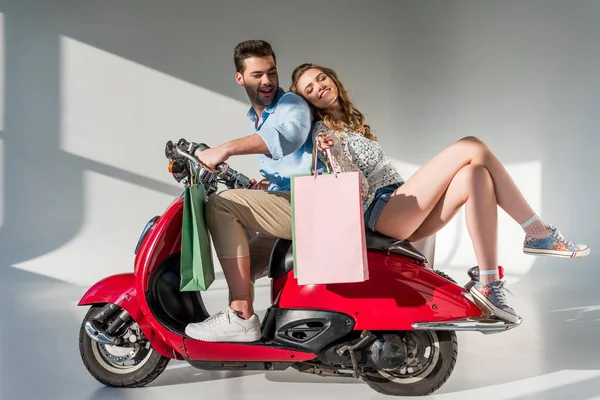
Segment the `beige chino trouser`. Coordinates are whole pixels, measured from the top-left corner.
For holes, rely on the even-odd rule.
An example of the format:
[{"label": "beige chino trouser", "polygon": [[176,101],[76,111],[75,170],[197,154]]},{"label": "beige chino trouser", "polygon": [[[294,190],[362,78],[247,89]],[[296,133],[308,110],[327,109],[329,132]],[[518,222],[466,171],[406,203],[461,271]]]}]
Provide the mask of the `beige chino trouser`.
[{"label": "beige chino trouser", "polygon": [[[281,238],[291,240],[292,236],[292,223],[290,191],[267,191],[240,189],[231,189],[213,195],[209,197],[206,210],[206,221],[213,240],[217,256],[224,259],[240,258],[250,256],[251,262],[251,276],[252,282],[267,274],[271,252],[277,239]],[[248,233],[256,235],[248,239]]]}]

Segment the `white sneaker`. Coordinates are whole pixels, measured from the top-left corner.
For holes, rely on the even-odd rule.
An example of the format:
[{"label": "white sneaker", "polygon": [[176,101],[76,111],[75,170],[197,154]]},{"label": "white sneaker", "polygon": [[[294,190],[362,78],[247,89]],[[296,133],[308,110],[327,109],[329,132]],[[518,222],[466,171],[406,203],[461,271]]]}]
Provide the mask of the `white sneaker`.
[{"label": "white sneaker", "polygon": [[210,342],[252,342],[260,340],[261,336],[260,324],[258,316],[255,313],[250,319],[246,320],[238,316],[235,311],[228,307],[227,309],[218,313],[202,322],[188,324],[185,330],[186,334],[195,339]]}]

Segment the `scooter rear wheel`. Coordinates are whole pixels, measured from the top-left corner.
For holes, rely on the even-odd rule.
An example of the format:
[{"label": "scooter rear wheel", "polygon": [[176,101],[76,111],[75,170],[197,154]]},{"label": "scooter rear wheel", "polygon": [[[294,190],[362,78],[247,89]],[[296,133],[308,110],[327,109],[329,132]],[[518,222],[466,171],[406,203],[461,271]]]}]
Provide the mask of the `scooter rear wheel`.
[{"label": "scooter rear wheel", "polygon": [[85,330],[85,323],[102,308],[100,306],[92,306],[82,322],[79,335],[79,347],[82,360],[86,368],[95,379],[106,386],[127,388],[132,387],[143,387],[156,379],[166,369],[170,359],[159,354],[150,347],[146,348],[143,344],[128,344],[124,346],[120,346],[101,344],[91,339]]},{"label": "scooter rear wheel", "polygon": [[450,376],[456,363],[458,352],[457,333],[449,331],[410,331],[404,333],[413,338],[407,343],[413,343],[408,350],[413,356],[411,362],[397,368],[393,371],[383,370],[363,373],[362,378],[370,387],[378,392],[388,395],[401,396],[419,396],[428,395],[439,389],[447,380]]}]

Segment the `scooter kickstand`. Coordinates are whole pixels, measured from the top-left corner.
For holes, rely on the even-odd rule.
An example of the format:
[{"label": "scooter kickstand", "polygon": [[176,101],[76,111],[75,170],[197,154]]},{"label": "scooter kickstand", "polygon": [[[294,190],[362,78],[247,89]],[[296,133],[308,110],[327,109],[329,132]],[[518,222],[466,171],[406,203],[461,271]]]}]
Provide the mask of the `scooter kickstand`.
[{"label": "scooter kickstand", "polygon": [[345,345],[336,350],[337,354],[341,356],[349,350],[351,359],[353,366],[354,378],[359,379],[357,360],[356,362],[355,350],[361,347],[365,344],[370,340],[375,337],[370,331],[364,331],[360,334],[362,339],[354,345]]}]

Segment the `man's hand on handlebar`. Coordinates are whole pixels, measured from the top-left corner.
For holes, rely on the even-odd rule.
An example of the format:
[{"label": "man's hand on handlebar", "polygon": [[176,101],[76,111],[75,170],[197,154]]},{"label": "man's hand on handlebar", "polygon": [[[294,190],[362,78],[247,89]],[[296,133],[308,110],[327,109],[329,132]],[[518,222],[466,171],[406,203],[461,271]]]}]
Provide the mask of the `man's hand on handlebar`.
[{"label": "man's hand on handlebar", "polygon": [[[190,142],[182,138],[175,145],[172,141],[168,141],[165,147],[165,155],[170,162],[169,167],[169,171],[173,173],[176,180],[180,182],[191,174],[196,174],[201,168],[203,172],[198,175],[199,183],[204,185],[207,189],[207,193],[213,193],[217,188],[217,184],[222,184],[231,189],[248,189],[250,188],[261,189],[265,186],[265,180],[258,183],[232,168],[224,162],[232,155],[227,145],[222,145],[215,148],[209,148],[206,144]],[[186,184],[191,184],[191,182],[186,182]]]},{"label": "man's hand on handlebar", "polygon": [[265,178],[258,182],[254,179],[250,179],[250,181],[252,185],[249,189],[256,190],[266,190],[268,189],[269,181]]},{"label": "man's hand on handlebar", "polygon": [[218,172],[216,166],[228,160],[230,156],[227,152],[224,147],[219,146],[217,147],[211,148],[204,150],[197,150],[194,155],[204,167],[208,170],[213,173]]}]

